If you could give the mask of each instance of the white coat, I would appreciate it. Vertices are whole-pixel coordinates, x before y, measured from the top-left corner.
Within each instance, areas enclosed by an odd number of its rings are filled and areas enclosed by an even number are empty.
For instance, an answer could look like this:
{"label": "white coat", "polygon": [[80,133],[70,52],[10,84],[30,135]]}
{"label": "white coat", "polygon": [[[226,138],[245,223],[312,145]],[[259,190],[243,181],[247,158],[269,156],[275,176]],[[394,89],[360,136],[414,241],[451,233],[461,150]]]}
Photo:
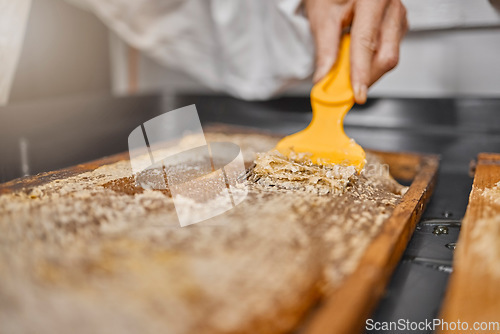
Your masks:
{"label": "white coat", "polygon": [[143,0],[139,1],[121,0],[76,0],[81,4],[96,14],[101,20],[124,40],[151,57],[164,66],[185,72],[213,90],[226,92],[238,97],[248,99],[266,99],[287,88],[290,84],[310,76],[313,70],[314,60],[313,44],[308,22],[302,13],[301,0]]}

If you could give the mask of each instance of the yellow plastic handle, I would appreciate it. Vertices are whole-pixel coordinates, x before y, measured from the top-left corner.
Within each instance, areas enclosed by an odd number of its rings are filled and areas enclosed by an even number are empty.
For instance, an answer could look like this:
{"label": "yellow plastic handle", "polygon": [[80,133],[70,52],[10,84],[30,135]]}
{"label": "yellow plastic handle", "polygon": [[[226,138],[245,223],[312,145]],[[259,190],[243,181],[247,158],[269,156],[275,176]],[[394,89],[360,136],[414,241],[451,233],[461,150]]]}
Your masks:
{"label": "yellow plastic handle", "polygon": [[342,38],[337,61],[326,77],[316,84],[311,91],[311,101],[313,112],[312,120],[307,128],[297,133],[284,138],[278,144],[276,148],[284,155],[288,155],[292,152],[301,152],[310,154],[311,160],[318,164],[334,164],[353,165],[359,173],[364,167],[366,155],[363,149],[345,134],[343,126],[344,117],[354,104],[354,96],[350,78],[350,36],[346,35]]}
{"label": "yellow plastic handle", "polygon": [[350,102],[354,103],[354,95],[351,84],[350,75],[350,35],[345,35],[342,39],[336,62],[328,74],[314,86],[311,92],[311,99],[315,102],[319,102],[325,104],[345,104]]}

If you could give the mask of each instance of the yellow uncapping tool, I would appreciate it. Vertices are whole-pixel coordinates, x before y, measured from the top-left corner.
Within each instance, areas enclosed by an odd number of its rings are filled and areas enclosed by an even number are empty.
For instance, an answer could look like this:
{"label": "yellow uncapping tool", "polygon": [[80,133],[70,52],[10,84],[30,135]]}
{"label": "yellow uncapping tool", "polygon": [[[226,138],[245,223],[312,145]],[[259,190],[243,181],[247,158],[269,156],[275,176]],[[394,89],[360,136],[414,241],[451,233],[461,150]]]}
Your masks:
{"label": "yellow uncapping tool", "polygon": [[311,101],[313,116],[312,121],[306,129],[286,137],[281,140],[276,147],[279,152],[287,156],[292,152],[299,153],[312,153],[311,160],[317,164],[339,164],[355,166],[358,173],[364,168],[366,155],[363,149],[345,134],[343,127],[344,117],[354,104],[354,95],[350,78],[350,35],[345,35],[342,40],[337,61],[326,77],[313,86],[311,93]]}

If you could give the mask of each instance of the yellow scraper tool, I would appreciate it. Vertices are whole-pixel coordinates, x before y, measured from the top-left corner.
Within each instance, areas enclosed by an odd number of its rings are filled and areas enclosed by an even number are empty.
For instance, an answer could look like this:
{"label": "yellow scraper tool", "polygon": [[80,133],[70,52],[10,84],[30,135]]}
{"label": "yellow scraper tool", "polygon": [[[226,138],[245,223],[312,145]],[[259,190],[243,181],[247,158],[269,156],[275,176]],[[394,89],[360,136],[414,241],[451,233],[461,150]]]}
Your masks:
{"label": "yellow scraper tool", "polygon": [[338,57],[336,63],[325,78],[315,84],[311,92],[311,101],[313,113],[312,121],[306,129],[286,137],[279,142],[276,149],[288,157],[292,151],[296,153],[310,153],[313,162],[319,164],[334,164],[353,165],[359,173],[364,167],[366,154],[363,149],[345,134],[343,127],[343,121],[346,114],[352,107],[354,103],[354,96],[350,78],[350,35],[345,35],[342,40]]}

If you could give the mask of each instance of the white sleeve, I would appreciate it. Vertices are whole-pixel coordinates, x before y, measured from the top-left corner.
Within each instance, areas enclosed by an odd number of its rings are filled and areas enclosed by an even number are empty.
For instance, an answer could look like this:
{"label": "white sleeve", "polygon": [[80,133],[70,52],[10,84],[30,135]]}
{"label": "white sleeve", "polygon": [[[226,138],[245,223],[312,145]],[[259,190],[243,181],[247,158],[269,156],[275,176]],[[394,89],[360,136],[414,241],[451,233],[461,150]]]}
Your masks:
{"label": "white sleeve", "polygon": [[308,22],[300,12],[301,0],[105,0],[78,0],[97,15],[106,24],[123,39],[167,67],[183,71],[214,90],[223,91],[244,99],[264,99],[280,92],[295,82],[309,77],[313,69],[313,45]]}
{"label": "white sleeve", "polygon": [[0,106],[7,103],[18,60],[20,54],[31,2],[31,0],[0,0]]}

